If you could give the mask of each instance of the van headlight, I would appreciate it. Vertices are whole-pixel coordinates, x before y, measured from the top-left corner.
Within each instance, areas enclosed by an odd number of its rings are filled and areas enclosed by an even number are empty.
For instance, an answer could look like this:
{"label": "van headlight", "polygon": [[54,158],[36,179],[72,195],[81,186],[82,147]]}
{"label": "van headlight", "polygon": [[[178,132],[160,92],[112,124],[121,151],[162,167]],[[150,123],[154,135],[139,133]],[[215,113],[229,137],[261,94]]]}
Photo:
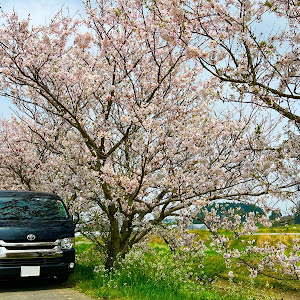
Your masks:
{"label": "van headlight", "polygon": [[73,237],[68,237],[70,238],[65,238],[60,241],[60,243],[61,249],[66,250],[72,249],[74,247],[75,243],[75,238]]}

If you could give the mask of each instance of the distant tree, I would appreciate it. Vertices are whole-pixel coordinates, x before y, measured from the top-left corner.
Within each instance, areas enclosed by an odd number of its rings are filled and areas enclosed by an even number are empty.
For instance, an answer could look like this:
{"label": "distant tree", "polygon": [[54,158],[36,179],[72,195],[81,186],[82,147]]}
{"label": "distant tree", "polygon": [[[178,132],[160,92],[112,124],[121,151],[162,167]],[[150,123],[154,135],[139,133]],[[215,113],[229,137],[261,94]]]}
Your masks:
{"label": "distant tree", "polygon": [[279,212],[281,211],[272,210],[271,214],[269,218],[270,220],[274,221],[278,220],[276,221],[280,221],[277,219],[280,219],[282,216],[283,215]]}
{"label": "distant tree", "polygon": [[[261,208],[254,204],[246,203],[245,203],[224,202],[220,203],[214,203],[209,205],[205,207],[209,212],[213,209],[216,209],[216,212],[218,216],[223,217],[227,217],[230,215],[229,210],[233,209],[235,214],[240,215],[243,221],[244,221],[247,215],[251,212],[253,212],[258,215],[263,215],[265,212]],[[205,213],[201,210],[193,220],[193,224],[198,224],[202,223],[205,217]]]}
{"label": "distant tree", "polygon": [[294,216],[294,224],[300,224],[300,199],[297,204],[296,210]]}

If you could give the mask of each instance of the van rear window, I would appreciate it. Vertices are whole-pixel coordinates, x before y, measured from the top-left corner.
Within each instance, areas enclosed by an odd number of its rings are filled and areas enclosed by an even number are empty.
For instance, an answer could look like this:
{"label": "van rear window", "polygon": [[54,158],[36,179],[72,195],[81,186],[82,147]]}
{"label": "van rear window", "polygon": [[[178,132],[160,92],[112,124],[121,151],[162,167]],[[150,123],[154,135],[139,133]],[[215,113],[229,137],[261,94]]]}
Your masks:
{"label": "van rear window", "polygon": [[68,214],[62,201],[58,199],[45,198],[41,197],[0,197],[0,220],[20,220],[24,219],[53,220],[59,220],[68,218]]}

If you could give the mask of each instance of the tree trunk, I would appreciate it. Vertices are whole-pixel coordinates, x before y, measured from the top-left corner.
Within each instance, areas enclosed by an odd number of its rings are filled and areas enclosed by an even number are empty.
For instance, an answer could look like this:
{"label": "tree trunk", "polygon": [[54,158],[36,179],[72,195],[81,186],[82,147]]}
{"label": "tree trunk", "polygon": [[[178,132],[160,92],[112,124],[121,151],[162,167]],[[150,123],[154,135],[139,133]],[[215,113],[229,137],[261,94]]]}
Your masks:
{"label": "tree trunk", "polygon": [[110,236],[107,245],[107,256],[105,264],[105,268],[109,270],[113,267],[114,263],[116,260],[121,251],[121,243],[118,220],[114,217],[114,215],[117,211],[114,205],[110,205],[109,207],[109,211],[110,231]]}

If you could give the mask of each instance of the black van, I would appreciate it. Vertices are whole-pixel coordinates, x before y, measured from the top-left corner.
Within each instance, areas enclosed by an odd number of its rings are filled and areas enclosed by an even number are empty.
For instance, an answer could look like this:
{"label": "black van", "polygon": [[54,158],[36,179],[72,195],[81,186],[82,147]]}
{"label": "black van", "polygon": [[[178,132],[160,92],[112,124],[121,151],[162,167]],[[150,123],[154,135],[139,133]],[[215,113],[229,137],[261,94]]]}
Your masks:
{"label": "black van", "polygon": [[61,282],[67,280],[70,274],[74,272],[75,264],[74,233],[74,227],[77,220],[73,220],[70,216],[61,198],[55,194],[35,192],[13,191],[0,191],[0,279],[38,277],[52,277]]}

